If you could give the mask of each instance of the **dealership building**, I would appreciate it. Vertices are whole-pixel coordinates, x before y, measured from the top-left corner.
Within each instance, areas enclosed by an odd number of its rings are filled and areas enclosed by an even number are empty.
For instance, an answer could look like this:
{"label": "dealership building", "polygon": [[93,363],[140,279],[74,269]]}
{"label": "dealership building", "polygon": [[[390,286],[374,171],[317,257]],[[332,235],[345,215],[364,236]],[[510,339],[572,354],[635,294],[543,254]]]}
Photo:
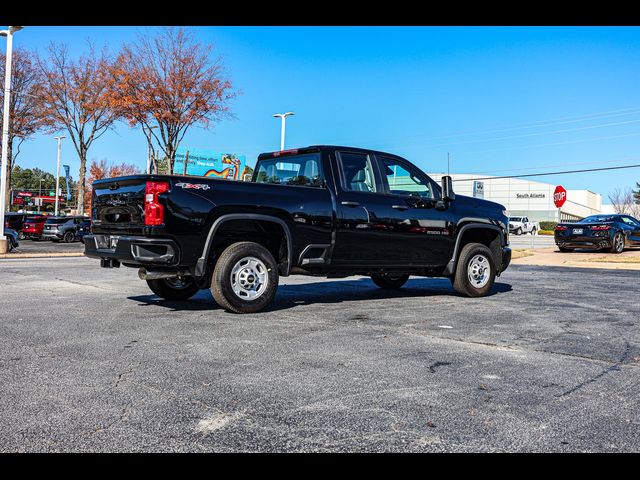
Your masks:
{"label": "dealership building", "polygon": [[[558,210],[553,203],[553,196],[556,185],[518,178],[504,178],[473,174],[451,174],[454,192],[464,195],[478,197],[499,203],[505,206],[509,216],[527,216],[532,221],[558,221]],[[602,195],[588,190],[573,190],[567,189],[567,199],[561,210],[561,221],[567,221],[578,220],[590,215],[602,213]],[[428,174],[435,180],[439,182],[443,174]]]}

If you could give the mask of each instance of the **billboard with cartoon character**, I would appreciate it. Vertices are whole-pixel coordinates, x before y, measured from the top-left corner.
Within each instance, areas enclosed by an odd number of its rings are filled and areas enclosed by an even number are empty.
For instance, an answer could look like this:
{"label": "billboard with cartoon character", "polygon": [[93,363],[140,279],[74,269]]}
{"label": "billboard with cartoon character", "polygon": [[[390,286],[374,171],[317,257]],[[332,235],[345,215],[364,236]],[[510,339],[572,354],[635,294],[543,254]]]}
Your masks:
{"label": "billboard with cartoon character", "polygon": [[173,173],[200,176],[206,176],[215,177],[232,180],[243,180],[246,169],[246,157],[243,155],[238,155],[234,153],[220,153],[209,150],[179,147],[176,154]]}

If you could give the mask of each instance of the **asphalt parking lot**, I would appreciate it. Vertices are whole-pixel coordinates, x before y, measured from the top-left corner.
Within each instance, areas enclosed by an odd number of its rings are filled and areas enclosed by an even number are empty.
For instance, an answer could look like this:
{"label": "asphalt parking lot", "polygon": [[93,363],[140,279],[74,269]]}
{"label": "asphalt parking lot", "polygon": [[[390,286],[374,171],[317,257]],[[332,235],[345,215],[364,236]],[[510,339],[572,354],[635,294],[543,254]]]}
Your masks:
{"label": "asphalt parking lot", "polygon": [[208,290],[185,302],[163,302],[152,294],[132,269],[100,269],[95,261],[84,258],[0,260],[0,451],[607,451],[638,451],[640,447],[640,312],[637,271],[579,269],[514,265],[498,280],[493,295],[478,300],[455,296],[448,280],[412,278],[402,290],[390,293],[379,289],[367,278],[332,280],[304,277],[282,279],[275,304],[265,313],[235,316],[216,307]]}
{"label": "asphalt parking lot", "polygon": [[83,243],[79,242],[66,243],[62,242],[55,242],[48,240],[34,240],[27,239],[21,240],[18,248],[14,251],[15,253],[40,254],[75,253],[84,253],[84,247]]}

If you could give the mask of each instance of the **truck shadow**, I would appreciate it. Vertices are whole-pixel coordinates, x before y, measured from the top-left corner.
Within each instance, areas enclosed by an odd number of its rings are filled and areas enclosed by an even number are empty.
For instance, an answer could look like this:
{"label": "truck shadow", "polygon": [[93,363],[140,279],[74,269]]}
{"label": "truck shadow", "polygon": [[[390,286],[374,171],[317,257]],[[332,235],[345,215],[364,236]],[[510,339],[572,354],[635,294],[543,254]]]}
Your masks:
{"label": "truck shadow", "polygon": [[[459,296],[448,279],[436,278],[412,278],[400,290],[387,290],[379,288],[368,278],[341,280],[280,285],[273,303],[263,311],[268,312],[284,310],[303,305],[330,303],[339,303],[356,300],[372,300],[438,296]],[[186,301],[174,301],[164,300],[152,294],[126,297],[130,300],[138,301],[140,306],[153,305],[165,307],[175,311],[191,311],[219,309],[209,290],[202,290],[193,297]],[[513,289],[509,283],[496,282],[488,297],[508,292]]]}

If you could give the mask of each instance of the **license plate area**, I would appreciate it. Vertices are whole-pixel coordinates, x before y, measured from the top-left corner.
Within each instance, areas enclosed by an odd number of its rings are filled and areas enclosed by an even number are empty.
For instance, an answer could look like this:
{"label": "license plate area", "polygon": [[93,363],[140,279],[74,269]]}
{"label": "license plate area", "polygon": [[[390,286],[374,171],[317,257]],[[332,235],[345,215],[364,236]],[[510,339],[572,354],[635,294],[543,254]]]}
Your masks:
{"label": "license plate area", "polygon": [[119,236],[103,235],[95,235],[94,238],[96,249],[101,250],[115,250],[118,244]]}
{"label": "license plate area", "polygon": [[581,228],[574,228],[572,232],[575,235],[579,235],[583,234],[583,229]]}

